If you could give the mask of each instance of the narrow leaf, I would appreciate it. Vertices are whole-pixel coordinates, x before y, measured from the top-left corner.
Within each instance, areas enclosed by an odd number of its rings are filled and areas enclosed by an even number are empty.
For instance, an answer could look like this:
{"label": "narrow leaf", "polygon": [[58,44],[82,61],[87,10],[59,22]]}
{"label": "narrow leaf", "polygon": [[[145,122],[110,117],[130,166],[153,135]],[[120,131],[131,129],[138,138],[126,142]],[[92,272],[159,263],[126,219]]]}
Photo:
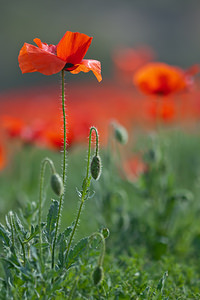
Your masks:
{"label": "narrow leaf", "polygon": [[52,203],[49,210],[47,218],[47,227],[46,225],[47,238],[49,242],[52,242],[56,225],[56,221],[58,216],[59,204],[57,200],[52,200]]}
{"label": "narrow leaf", "polygon": [[161,279],[160,280],[157,286],[157,290],[159,290],[162,294],[163,292],[164,286],[166,279],[168,276],[168,272],[165,272]]}
{"label": "narrow leaf", "polygon": [[0,225],[0,239],[2,239],[3,243],[7,246],[9,247],[10,245],[10,240],[9,235],[10,235],[9,233],[1,223]]}
{"label": "narrow leaf", "polygon": [[21,221],[16,213],[15,212],[14,217],[15,225],[18,232],[19,233],[23,235],[24,236],[25,236],[27,231],[25,229],[21,222]]}
{"label": "narrow leaf", "polygon": [[66,242],[64,234],[63,233],[60,241],[59,257],[59,264],[62,269],[64,267],[65,257],[65,251],[67,247],[67,242]]}

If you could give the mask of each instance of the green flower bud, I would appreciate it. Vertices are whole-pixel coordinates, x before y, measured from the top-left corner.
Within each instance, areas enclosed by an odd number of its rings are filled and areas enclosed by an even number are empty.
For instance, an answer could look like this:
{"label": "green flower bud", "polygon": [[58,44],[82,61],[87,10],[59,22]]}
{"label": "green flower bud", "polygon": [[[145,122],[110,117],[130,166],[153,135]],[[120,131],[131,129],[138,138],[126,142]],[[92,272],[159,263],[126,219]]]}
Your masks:
{"label": "green flower bud", "polygon": [[95,285],[96,285],[100,284],[102,280],[104,275],[103,268],[102,266],[97,266],[94,271],[93,274],[93,281]]}
{"label": "green flower bud", "polygon": [[103,228],[101,231],[101,232],[105,239],[109,237],[110,233],[108,228]]}
{"label": "green flower bud", "polygon": [[113,124],[114,128],[114,134],[117,141],[122,144],[126,144],[128,141],[128,133],[126,129],[122,126],[116,123]]}
{"label": "green flower bud", "polygon": [[54,173],[53,175],[52,173],[51,180],[51,186],[56,195],[60,196],[62,195],[64,191],[63,182],[59,174],[58,173]]}
{"label": "green flower bud", "polygon": [[93,179],[98,180],[101,174],[101,161],[99,156],[97,155],[93,156],[93,157],[90,167],[91,174],[93,178]]}

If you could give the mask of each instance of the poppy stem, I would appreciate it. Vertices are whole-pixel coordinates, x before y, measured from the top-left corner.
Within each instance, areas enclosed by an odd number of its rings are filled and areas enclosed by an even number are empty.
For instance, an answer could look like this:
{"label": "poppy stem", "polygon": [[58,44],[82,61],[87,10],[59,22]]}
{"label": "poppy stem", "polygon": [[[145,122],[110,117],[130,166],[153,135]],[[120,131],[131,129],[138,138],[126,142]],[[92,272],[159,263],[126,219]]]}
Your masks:
{"label": "poppy stem", "polygon": [[42,265],[42,232],[41,228],[42,214],[42,206],[43,194],[44,178],[44,174],[47,163],[49,164],[51,171],[52,174],[56,173],[55,172],[55,168],[53,163],[52,160],[47,157],[45,158],[44,158],[41,164],[40,179],[40,187],[39,196],[38,213],[38,221],[39,239],[39,248],[41,263]]}
{"label": "poppy stem", "polygon": [[63,120],[63,124],[64,136],[64,140],[63,157],[63,185],[65,185],[66,173],[66,120],[65,103],[65,91],[64,74],[64,68],[62,71],[62,104]]}
{"label": "poppy stem", "polygon": [[90,237],[91,240],[96,237],[98,236],[101,240],[100,242],[101,244],[101,250],[98,262],[98,266],[102,266],[103,264],[105,252],[106,247],[105,246],[105,239],[103,235],[101,234],[103,233],[98,232],[94,232],[96,233],[93,233]]}
{"label": "poppy stem", "polygon": [[66,259],[66,261],[70,250],[72,241],[78,225],[81,213],[84,203],[88,196],[91,179],[91,177],[89,173],[90,167],[91,146],[92,135],[92,131],[94,130],[96,135],[96,148],[95,152],[97,156],[99,151],[99,147],[98,132],[97,130],[94,126],[90,128],[89,139],[88,153],[87,164],[86,175],[83,181],[81,195],[80,200],[80,204],[73,229],[71,234],[69,240],[67,247],[65,257]]}
{"label": "poppy stem", "polygon": [[[63,185],[65,188],[66,174],[66,122],[65,103],[65,93],[64,74],[64,68],[62,71],[62,103],[63,121],[64,138],[63,157],[63,171],[62,173]],[[52,270],[54,267],[55,253],[55,249],[57,237],[58,230],[60,222],[61,212],[63,204],[64,195],[64,191],[60,197],[59,204],[58,216],[57,217],[56,224],[55,235],[53,243],[52,252]]]}

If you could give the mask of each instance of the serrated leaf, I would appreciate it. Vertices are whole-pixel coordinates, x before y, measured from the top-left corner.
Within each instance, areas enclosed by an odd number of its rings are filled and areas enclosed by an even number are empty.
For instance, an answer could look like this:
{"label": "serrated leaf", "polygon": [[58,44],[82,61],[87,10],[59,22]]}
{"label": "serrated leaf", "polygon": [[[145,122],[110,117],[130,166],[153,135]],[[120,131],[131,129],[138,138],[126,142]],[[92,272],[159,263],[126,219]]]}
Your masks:
{"label": "serrated leaf", "polygon": [[0,225],[0,237],[5,245],[8,247],[10,246],[10,240],[9,235],[10,235],[9,233],[1,223]]}
{"label": "serrated leaf", "polygon": [[[37,224],[35,227],[35,229],[33,225],[31,225],[31,233],[29,237],[23,241],[23,243],[27,243],[31,240],[39,233],[39,228]],[[41,224],[42,229],[45,225],[45,223],[41,223]]]}
{"label": "serrated leaf", "polygon": [[71,233],[74,226],[74,221],[71,226],[69,226],[64,230],[63,234],[65,238],[66,240],[70,234]]}
{"label": "serrated leaf", "polygon": [[49,210],[47,217],[47,224],[46,228],[47,238],[50,243],[52,242],[56,226],[57,217],[58,217],[59,204],[57,200],[52,200],[52,203]]}
{"label": "serrated leaf", "polygon": [[79,255],[81,252],[86,246],[88,242],[88,238],[84,238],[82,239],[75,245],[73,249],[71,249],[68,255],[66,265],[67,263],[67,268],[68,268],[77,260]]}
{"label": "serrated leaf", "polygon": [[25,229],[21,222],[21,221],[16,213],[14,215],[15,226],[18,232],[19,233],[20,233],[24,236],[25,236],[27,231]]}
{"label": "serrated leaf", "polygon": [[67,247],[67,243],[64,235],[63,233],[60,241],[59,256],[59,265],[62,269],[64,267],[65,261],[65,251]]}

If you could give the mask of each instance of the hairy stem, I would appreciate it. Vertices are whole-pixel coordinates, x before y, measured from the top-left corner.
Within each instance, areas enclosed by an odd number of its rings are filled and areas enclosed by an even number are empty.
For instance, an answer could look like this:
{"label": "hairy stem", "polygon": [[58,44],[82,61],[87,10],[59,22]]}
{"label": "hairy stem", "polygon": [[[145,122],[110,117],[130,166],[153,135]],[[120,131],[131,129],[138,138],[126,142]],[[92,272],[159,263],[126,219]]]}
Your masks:
{"label": "hairy stem", "polygon": [[39,250],[41,262],[42,262],[42,236],[41,229],[42,211],[42,204],[43,196],[44,178],[44,174],[47,163],[49,164],[52,173],[55,173],[55,168],[53,162],[48,158],[44,158],[41,164],[40,179],[40,183],[39,200],[39,206],[38,211],[39,209],[38,221],[39,239]]}
{"label": "hairy stem", "polygon": [[80,204],[73,229],[68,243],[65,257],[67,258],[67,257],[69,253],[72,241],[77,228],[78,223],[79,221],[82,208],[87,195],[90,184],[91,177],[89,175],[90,164],[91,148],[91,143],[92,131],[94,130],[96,134],[96,155],[98,155],[99,148],[97,147],[99,146],[98,139],[98,132],[96,128],[91,126],[89,136],[88,156],[87,163],[86,176],[84,180],[83,179],[83,184],[81,196],[81,200]]}
{"label": "hairy stem", "polygon": [[105,253],[105,239],[103,235],[99,232],[94,232],[96,233],[92,234],[90,238],[92,239],[94,236],[99,236],[101,240],[101,250],[98,262],[98,266],[102,266],[103,264],[104,257]]}
{"label": "hairy stem", "polygon": [[[65,188],[66,174],[66,122],[65,103],[65,96],[64,77],[64,68],[62,71],[62,104],[63,122],[64,139],[63,156],[63,172],[62,176],[63,180],[63,185]],[[62,204],[63,206],[64,193],[60,196],[59,205],[58,216],[56,222],[55,236],[54,238],[52,250],[52,270],[54,267],[55,253],[55,249],[57,237],[58,229],[60,221],[61,216]]]}

